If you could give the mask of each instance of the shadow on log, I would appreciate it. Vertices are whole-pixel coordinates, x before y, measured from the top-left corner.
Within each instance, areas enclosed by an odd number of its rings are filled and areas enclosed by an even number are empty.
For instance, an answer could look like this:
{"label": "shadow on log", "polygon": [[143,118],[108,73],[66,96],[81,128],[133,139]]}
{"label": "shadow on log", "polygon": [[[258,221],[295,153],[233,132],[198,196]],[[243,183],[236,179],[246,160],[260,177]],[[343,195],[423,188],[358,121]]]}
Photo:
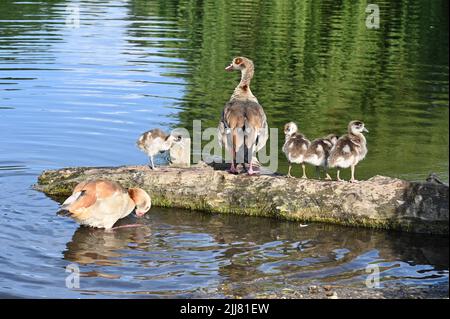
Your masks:
{"label": "shadow on log", "polygon": [[35,188],[51,196],[69,196],[77,183],[90,179],[108,179],[118,182],[125,187],[141,187],[151,195],[153,205],[163,207],[172,207],[220,213],[230,213],[246,215],[272,217],[297,221],[312,221],[333,223],[345,225],[399,230],[422,233],[448,235],[449,221],[448,217],[449,195],[448,185],[426,182],[410,182],[382,176],[375,176],[368,180],[355,183],[298,179],[274,175],[249,176],[245,175],[232,175],[204,164],[199,164],[188,168],[163,167],[153,172],[146,166],[134,166],[95,168],[69,168],[45,171],[41,175]]}

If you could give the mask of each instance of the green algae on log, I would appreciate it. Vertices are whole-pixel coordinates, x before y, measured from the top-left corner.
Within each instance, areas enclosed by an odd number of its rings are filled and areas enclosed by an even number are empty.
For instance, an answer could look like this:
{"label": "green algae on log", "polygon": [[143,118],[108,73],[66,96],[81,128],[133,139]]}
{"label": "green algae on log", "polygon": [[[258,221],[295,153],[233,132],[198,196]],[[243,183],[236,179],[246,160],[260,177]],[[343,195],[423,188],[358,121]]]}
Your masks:
{"label": "green algae on log", "polygon": [[219,213],[230,213],[246,215],[272,217],[305,222],[310,221],[333,223],[344,225],[400,230],[421,233],[449,235],[449,189],[447,185],[425,182],[411,182],[383,176],[375,176],[368,180],[355,183],[298,179],[275,175],[248,176],[244,174],[240,175],[233,175],[206,165],[197,164],[189,168],[162,167],[155,171],[150,170],[147,166],[131,166],[94,168],[84,167],[45,171],[41,175],[35,188],[51,196],[69,196],[74,186],[81,181],[92,179],[107,179],[119,182],[123,187],[141,187],[151,195],[153,206],[184,208]]}

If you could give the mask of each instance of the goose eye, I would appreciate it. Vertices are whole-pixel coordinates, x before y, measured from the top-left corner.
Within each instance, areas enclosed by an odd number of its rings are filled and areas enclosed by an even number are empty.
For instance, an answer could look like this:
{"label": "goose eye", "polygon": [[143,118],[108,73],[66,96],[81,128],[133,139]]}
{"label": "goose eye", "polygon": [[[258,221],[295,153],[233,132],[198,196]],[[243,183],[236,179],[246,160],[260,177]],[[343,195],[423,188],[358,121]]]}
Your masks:
{"label": "goose eye", "polygon": [[242,59],[240,58],[236,58],[235,60],[235,64],[240,64],[242,61]]}

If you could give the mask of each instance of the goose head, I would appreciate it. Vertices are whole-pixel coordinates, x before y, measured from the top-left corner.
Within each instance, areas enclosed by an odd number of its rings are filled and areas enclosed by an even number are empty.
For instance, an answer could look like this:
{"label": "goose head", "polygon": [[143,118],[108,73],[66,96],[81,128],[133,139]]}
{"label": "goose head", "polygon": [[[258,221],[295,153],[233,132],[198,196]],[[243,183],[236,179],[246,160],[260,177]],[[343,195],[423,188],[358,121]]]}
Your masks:
{"label": "goose head", "polygon": [[356,135],[362,134],[364,132],[369,132],[365,127],[364,123],[363,122],[358,120],[354,120],[349,123],[348,128],[349,133]]}
{"label": "goose head", "polygon": [[130,197],[134,202],[136,206],[136,214],[139,218],[143,216],[150,210],[151,206],[151,199],[147,192],[140,188],[131,188],[127,191]]}
{"label": "goose head", "polygon": [[226,71],[230,72],[236,70],[243,71],[247,69],[253,69],[253,62],[249,59],[245,57],[235,57],[232,61],[230,65],[225,68]]}
{"label": "goose head", "polygon": [[298,131],[298,129],[297,125],[293,122],[288,122],[290,123],[285,124],[284,128],[284,132],[286,137],[290,137],[291,136]]}

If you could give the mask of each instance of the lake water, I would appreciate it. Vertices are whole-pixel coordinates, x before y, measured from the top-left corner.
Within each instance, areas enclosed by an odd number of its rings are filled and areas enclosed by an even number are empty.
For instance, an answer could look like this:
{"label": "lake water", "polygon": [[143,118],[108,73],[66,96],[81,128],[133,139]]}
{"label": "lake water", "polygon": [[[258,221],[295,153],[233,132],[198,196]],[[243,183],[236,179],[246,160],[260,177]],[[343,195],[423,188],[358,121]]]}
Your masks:
{"label": "lake water", "polygon": [[[264,107],[271,127],[280,128],[292,119],[308,137],[315,138],[331,132],[343,134],[350,119],[362,119],[366,124],[369,155],[356,169],[357,178],[367,178],[379,174],[421,181],[432,171],[448,182],[448,1],[376,1],[380,8],[380,28],[370,30],[365,27],[366,1],[151,1],[136,0],[112,1],[23,1],[1,0],[0,8],[0,297],[204,297],[253,296],[316,283],[330,283],[353,287],[364,287],[367,265],[377,263],[381,270],[381,291],[388,291],[392,285],[429,287],[448,286],[449,250],[447,238],[348,228],[317,224],[302,227],[297,223],[260,218],[216,215],[154,208],[142,222],[146,227],[122,230],[112,233],[78,227],[71,219],[57,216],[58,203],[31,188],[42,170],[71,166],[110,166],[146,163],[148,158],[133,145],[139,134],[151,128],[192,127],[192,120],[201,119],[203,127],[216,127],[222,109],[238,80],[238,75],[224,72],[224,68],[236,54],[254,59],[256,71],[251,89]],[[72,264],[79,266],[82,275],[79,289],[67,289],[65,267]],[[286,161],[281,153],[279,172],[287,172]],[[73,18],[79,14],[79,26]],[[283,138],[280,130],[279,145]]]}

